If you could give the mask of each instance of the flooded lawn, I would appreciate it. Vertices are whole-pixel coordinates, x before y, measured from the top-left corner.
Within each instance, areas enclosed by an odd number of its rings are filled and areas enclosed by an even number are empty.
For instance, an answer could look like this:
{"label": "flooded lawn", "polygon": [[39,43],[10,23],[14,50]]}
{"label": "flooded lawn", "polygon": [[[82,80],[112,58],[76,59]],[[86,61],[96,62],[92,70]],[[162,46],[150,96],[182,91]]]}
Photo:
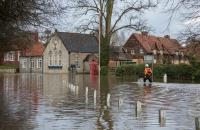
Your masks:
{"label": "flooded lawn", "polygon": [[[195,117],[200,116],[200,84],[170,84],[154,83],[151,88],[134,82],[130,80],[124,80],[113,77],[101,77],[101,90],[98,85],[99,83],[98,77],[90,77],[90,75],[75,75],[59,74],[17,74],[15,75],[8,74],[4,75],[0,75],[0,129],[5,130],[195,130]],[[159,122],[159,110],[161,109],[165,110],[166,119]],[[140,111],[136,111],[136,101],[140,101],[142,104]],[[110,93],[110,100],[107,98]]]}

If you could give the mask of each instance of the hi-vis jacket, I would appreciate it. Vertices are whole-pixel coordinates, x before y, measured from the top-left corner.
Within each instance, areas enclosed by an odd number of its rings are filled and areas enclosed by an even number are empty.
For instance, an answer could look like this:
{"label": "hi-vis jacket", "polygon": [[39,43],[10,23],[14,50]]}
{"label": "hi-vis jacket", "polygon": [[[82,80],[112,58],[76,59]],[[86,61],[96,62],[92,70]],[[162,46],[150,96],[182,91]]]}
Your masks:
{"label": "hi-vis jacket", "polygon": [[148,67],[149,68],[145,68],[144,73],[145,76],[151,76],[152,74],[152,69]]}

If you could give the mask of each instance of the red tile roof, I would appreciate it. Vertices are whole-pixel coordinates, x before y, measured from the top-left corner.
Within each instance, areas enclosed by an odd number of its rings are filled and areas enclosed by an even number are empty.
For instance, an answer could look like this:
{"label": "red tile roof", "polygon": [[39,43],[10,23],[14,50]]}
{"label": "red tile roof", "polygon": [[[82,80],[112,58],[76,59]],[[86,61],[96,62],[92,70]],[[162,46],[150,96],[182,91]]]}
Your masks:
{"label": "red tile roof", "polygon": [[151,35],[145,34],[141,34],[133,33],[131,37],[129,38],[135,38],[142,46],[147,53],[153,53],[153,50],[163,50],[164,54],[175,54],[175,51],[179,50],[181,47],[181,46],[176,39],[170,39],[169,36],[163,37],[158,37]]}
{"label": "red tile roof", "polygon": [[184,50],[184,51],[187,55],[191,55],[195,57],[200,61],[200,46],[199,42],[192,42],[188,44]]}
{"label": "red tile roof", "polygon": [[31,47],[25,50],[25,53],[21,56],[42,56],[43,54],[43,52],[45,48],[41,43],[38,42],[36,43]]}

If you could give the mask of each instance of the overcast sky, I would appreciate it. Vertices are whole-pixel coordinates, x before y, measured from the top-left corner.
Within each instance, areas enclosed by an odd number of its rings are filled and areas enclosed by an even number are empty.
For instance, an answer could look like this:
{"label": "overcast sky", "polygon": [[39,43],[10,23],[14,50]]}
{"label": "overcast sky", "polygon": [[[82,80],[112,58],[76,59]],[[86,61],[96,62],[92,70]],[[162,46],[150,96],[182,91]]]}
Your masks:
{"label": "overcast sky", "polygon": [[[153,35],[160,36],[169,35],[173,38],[177,38],[178,35],[177,34],[182,30],[184,26],[183,21],[182,24],[180,18],[178,18],[178,15],[172,20],[170,26],[167,28],[169,21],[170,14],[164,13],[163,11],[164,6],[161,4],[155,9],[153,9],[149,11],[146,11],[144,16],[147,21],[148,25],[152,28],[151,34]],[[60,25],[57,25],[56,28],[58,28],[59,31],[63,31],[74,32],[75,30],[74,28],[82,21],[78,18],[73,16],[73,13],[69,14],[67,15],[69,16],[64,16],[61,18],[59,20]],[[133,32],[128,32],[130,33],[126,33],[126,37],[132,33]]]}
{"label": "overcast sky", "polygon": [[179,14],[176,14],[171,21],[170,26],[168,26],[168,25],[170,21],[169,19],[171,15],[170,13],[164,13],[164,10],[162,5],[161,5],[157,8],[152,10],[145,13],[145,17],[148,21],[147,22],[153,30],[152,33],[155,35],[162,36],[166,35],[170,35],[171,37],[175,38],[177,37],[179,32],[184,29],[184,25],[185,25],[183,21],[181,23],[181,18]]}

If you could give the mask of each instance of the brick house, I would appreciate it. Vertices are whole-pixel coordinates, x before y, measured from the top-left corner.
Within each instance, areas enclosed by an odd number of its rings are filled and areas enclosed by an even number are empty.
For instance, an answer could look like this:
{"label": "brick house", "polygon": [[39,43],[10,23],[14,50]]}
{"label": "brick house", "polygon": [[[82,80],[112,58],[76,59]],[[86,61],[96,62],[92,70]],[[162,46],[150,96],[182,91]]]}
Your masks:
{"label": "brick house", "polygon": [[200,45],[198,41],[190,41],[189,43],[188,41],[186,48],[185,46],[184,51],[186,55],[195,57],[196,61],[196,62],[200,62]]}
{"label": "brick house", "polygon": [[116,67],[121,65],[124,64],[130,63],[132,62],[132,58],[130,54],[125,52],[124,48],[121,46],[112,46],[111,48],[110,46],[109,57],[109,68],[116,68]]}
{"label": "brick house", "polygon": [[[25,34],[22,35],[25,37],[26,42],[26,46],[24,45],[25,46],[21,45],[23,46],[18,46],[14,44],[15,45],[8,45],[7,49],[1,50],[0,55],[0,65],[4,65],[5,66],[9,65],[10,67],[10,65],[15,66],[18,68],[19,68],[19,57],[23,54],[25,53],[25,49],[30,47],[30,46],[36,42],[38,42],[39,37],[38,36],[38,32],[28,32]],[[23,42],[22,44],[24,44]]]}
{"label": "brick house", "polygon": [[8,50],[10,51],[6,51],[2,53],[1,61],[0,62],[1,65],[6,65],[4,66],[8,65],[11,66],[9,65],[16,66],[18,67],[19,65],[19,56],[21,55],[22,51],[20,50]]}
{"label": "brick house", "polygon": [[188,64],[189,62],[187,57],[184,53],[183,48],[176,39],[171,39],[169,35],[167,35],[163,37],[159,37],[147,34],[149,33],[147,32],[142,32],[141,34],[135,33],[132,34],[124,45],[125,51],[131,54],[132,56],[132,61],[138,63],[144,63],[144,55],[154,55],[154,63],[163,64],[177,64],[184,63]]}
{"label": "brick house", "polygon": [[43,55],[44,47],[40,42],[36,42],[38,43],[35,43],[32,47],[25,49],[23,54],[19,57],[20,65],[19,70],[21,71],[19,72],[26,73],[35,73],[37,72],[42,73],[43,71]]}
{"label": "brick house", "polygon": [[98,61],[99,43],[98,45],[97,38],[92,34],[82,34],[78,33],[58,32],[56,31],[52,36],[47,45],[44,51],[43,56],[44,61],[43,64],[43,72],[46,73],[68,73],[69,71],[70,70],[75,69],[78,73],[89,72],[90,70],[90,60],[94,60]]}

